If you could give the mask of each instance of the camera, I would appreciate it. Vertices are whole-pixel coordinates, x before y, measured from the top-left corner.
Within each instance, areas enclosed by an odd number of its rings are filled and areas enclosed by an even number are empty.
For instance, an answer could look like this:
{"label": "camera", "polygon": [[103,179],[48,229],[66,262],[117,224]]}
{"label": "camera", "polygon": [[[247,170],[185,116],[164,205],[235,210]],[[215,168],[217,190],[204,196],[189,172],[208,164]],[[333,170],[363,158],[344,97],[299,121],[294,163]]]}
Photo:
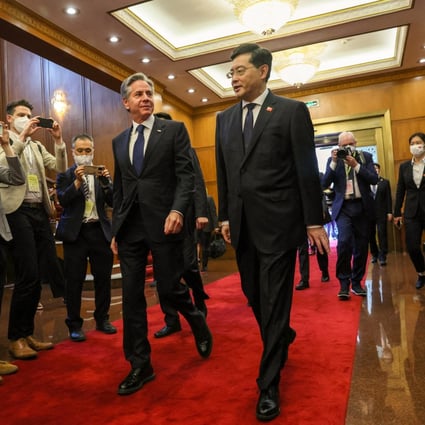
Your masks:
{"label": "camera", "polygon": [[101,165],[85,165],[84,168],[84,172],[85,174],[89,174],[97,176],[101,175],[103,171],[105,168],[105,166]]}
{"label": "camera", "polygon": [[350,146],[346,146],[338,149],[336,154],[337,156],[337,158],[345,160],[347,156],[354,156],[355,150]]}
{"label": "camera", "polygon": [[39,124],[38,125],[43,128],[52,128],[54,123],[53,119],[42,118],[40,117],[37,119],[39,120]]}

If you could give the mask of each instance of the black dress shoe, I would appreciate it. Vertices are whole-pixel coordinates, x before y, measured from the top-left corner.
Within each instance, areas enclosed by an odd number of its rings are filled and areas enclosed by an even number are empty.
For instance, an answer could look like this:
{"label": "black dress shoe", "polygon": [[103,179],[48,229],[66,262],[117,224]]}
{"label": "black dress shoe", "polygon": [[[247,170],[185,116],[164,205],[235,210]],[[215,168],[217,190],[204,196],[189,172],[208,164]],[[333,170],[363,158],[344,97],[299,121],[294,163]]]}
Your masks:
{"label": "black dress shoe", "polygon": [[80,329],[76,330],[70,331],[70,339],[75,342],[81,342],[86,340],[86,337],[82,329]]}
{"label": "black dress shoe", "polygon": [[181,326],[179,323],[178,325],[172,326],[165,325],[163,328],[158,331],[154,333],[154,337],[157,338],[162,338],[170,335],[177,332],[181,331]]}
{"label": "black dress shoe", "polygon": [[96,330],[97,330],[106,334],[113,334],[117,333],[117,331],[116,327],[111,324],[108,320],[105,320],[105,321],[101,323],[96,326]]}
{"label": "black dress shoe", "polygon": [[208,313],[207,307],[205,302],[202,298],[202,300],[195,300],[195,305],[198,309],[199,310],[204,314],[205,318],[207,317],[207,313]]}
{"label": "black dress shoe", "polygon": [[307,282],[305,282],[301,280],[298,285],[296,285],[295,289],[297,290],[301,290],[308,289],[309,287],[309,283]]}
{"label": "black dress shoe", "polygon": [[324,274],[326,273],[322,274],[321,281],[322,282],[329,282],[330,279],[329,274]]}
{"label": "black dress shoe", "polygon": [[200,314],[198,319],[196,323],[190,323],[195,340],[197,350],[201,357],[206,358],[210,356],[212,350],[213,340],[212,335],[209,329],[203,314]]}
{"label": "black dress shoe", "polygon": [[150,365],[145,368],[138,368],[132,369],[126,378],[120,384],[118,388],[118,395],[128,395],[133,393],[142,388],[144,384],[154,379],[155,377],[152,366]]}
{"label": "black dress shoe", "polygon": [[269,421],[275,418],[280,414],[280,410],[279,391],[277,386],[272,386],[265,390],[261,390],[259,399],[257,404],[256,411],[256,416],[258,420],[263,421]]}

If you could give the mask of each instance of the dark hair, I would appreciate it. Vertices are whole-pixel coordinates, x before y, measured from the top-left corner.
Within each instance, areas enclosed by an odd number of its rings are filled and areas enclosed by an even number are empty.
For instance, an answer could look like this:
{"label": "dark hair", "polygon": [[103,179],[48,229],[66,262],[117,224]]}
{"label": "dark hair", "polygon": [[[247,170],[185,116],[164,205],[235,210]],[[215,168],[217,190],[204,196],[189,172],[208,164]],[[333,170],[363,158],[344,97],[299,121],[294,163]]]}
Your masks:
{"label": "dark hair", "polygon": [[409,138],[409,143],[410,145],[411,141],[414,137],[419,137],[425,144],[425,134],[422,132],[415,132],[417,133],[413,133]]}
{"label": "dark hair", "polygon": [[374,163],[373,165],[378,168],[380,169],[381,167],[379,163]]}
{"label": "dark hair", "polygon": [[234,49],[231,55],[231,61],[235,58],[240,55],[250,53],[251,57],[249,62],[253,64],[257,68],[263,65],[268,65],[268,72],[266,78],[266,83],[269,78],[271,73],[272,61],[272,55],[270,51],[266,49],[261,47],[257,44],[253,43],[244,43]]}
{"label": "dark hair", "polygon": [[76,141],[81,139],[82,140],[89,140],[92,144],[93,147],[94,145],[94,141],[93,137],[85,133],[83,133],[77,135],[72,138],[71,145],[74,150],[76,142]]}
{"label": "dark hair", "polygon": [[154,91],[154,84],[152,80],[143,73],[139,72],[131,75],[124,80],[121,85],[120,90],[121,97],[124,99],[128,99],[130,93],[130,89],[129,88],[135,81],[139,81],[140,80],[145,81],[150,87],[153,93]]}
{"label": "dark hair", "polygon": [[154,116],[158,118],[168,120],[172,120],[172,119],[171,115],[165,112],[157,112],[159,113],[155,113]]}
{"label": "dark hair", "polygon": [[16,107],[19,106],[23,106],[29,108],[32,112],[33,108],[33,105],[28,102],[27,100],[23,99],[15,101],[9,103],[6,107],[6,111],[8,115],[13,115],[14,112]]}

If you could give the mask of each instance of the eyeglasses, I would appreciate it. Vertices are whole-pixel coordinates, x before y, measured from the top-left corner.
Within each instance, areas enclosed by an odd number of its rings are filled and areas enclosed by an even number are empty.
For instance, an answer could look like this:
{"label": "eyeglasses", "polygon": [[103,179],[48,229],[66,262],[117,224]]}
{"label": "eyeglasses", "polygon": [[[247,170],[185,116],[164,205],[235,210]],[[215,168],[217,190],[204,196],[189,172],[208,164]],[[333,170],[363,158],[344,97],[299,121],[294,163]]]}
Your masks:
{"label": "eyeglasses", "polygon": [[92,148],[79,148],[75,149],[76,152],[80,154],[85,153],[89,154],[92,153]]}
{"label": "eyeglasses", "polygon": [[227,78],[231,79],[235,75],[239,77],[244,75],[246,73],[247,69],[254,68],[256,67],[252,66],[248,67],[240,66],[233,70],[230,70],[226,75]]}

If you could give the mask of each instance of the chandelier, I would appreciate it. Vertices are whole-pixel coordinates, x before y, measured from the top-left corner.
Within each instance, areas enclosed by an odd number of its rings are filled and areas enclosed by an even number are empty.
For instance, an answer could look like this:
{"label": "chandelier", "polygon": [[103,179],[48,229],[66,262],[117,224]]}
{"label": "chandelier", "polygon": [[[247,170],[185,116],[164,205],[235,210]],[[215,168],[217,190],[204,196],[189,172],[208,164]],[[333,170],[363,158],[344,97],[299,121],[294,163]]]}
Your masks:
{"label": "chandelier", "polygon": [[234,5],[234,13],[243,26],[256,33],[264,36],[273,34],[281,28],[290,18],[299,1],[297,0],[227,0]]}
{"label": "chandelier", "polygon": [[324,44],[317,44],[319,45],[305,46],[280,52],[275,52],[273,59],[274,67],[282,80],[298,88],[303,84],[310,80],[315,74],[321,62],[316,58],[324,48]]}

